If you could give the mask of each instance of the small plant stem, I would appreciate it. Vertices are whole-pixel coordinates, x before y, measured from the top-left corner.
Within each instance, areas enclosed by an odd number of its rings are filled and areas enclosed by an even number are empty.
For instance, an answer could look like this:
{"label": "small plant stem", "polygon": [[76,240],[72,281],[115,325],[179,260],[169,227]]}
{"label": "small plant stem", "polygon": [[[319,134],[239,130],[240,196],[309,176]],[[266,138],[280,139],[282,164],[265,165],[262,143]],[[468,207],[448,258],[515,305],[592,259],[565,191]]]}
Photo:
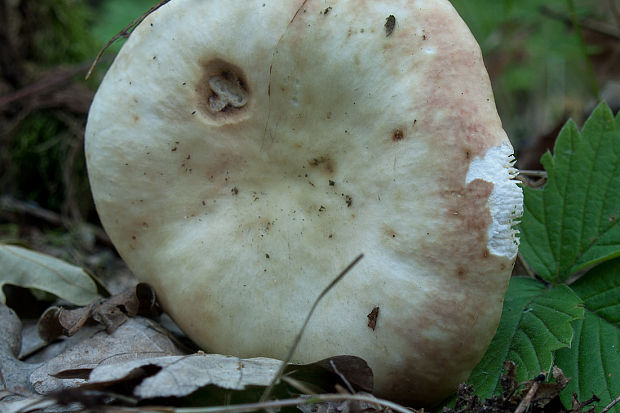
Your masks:
{"label": "small plant stem", "polygon": [[620,396],[619,396],[615,399],[600,412],[601,413],[606,413],[612,409],[616,404],[620,402]]}
{"label": "small plant stem", "polygon": [[543,380],[534,379],[531,386],[526,395],[521,401],[513,413],[524,413],[527,408],[530,404],[537,392],[541,384],[544,379],[544,374],[541,374]]}
{"label": "small plant stem", "polygon": [[163,407],[156,407],[126,408],[121,411],[126,412],[145,412],[143,411],[166,413],[239,413],[250,412],[268,409],[276,409],[284,407],[318,403],[322,402],[357,401],[384,407],[399,413],[413,413],[414,411],[390,401],[376,398],[370,395],[356,394],[323,394],[314,396],[302,398],[284,399],[253,403],[242,404],[223,406],[186,408]]}
{"label": "small plant stem", "polygon": [[110,39],[98,53],[90,67],[85,77],[86,81],[89,78],[92,72],[106,50],[117,40],[122,37],[127,37],[133,29],[134,29],[149,15],[162,6],[171,0],[163,0],[158,3],[152,7],[146,12],[137,18]]}
{"label": "small plant stem", "polygon": [[306,327],[312,315],[322,298],[359,262],[363,258],[364,254],[360,254],[321,292],[313,304],[299,332],[295,338],[285,358],[283,359],[279,369],[265,390],[259,401],[263,402],[269,398],[276,384],[279,380],[292,357],[302,337]]}
{"label": "small plant stem", "polygon": [[547,178],[548,176],[546,171],[536,170],[519,170],[519,175],[521,175],[530,177]]}
{"label": "small plant stem", "polygon": [[330,364],[335,373],[336,373],[347,387],[348,392],[354,395],[355,391],[352,386],[344,375],[337,368],[333,360],[330,360]]}

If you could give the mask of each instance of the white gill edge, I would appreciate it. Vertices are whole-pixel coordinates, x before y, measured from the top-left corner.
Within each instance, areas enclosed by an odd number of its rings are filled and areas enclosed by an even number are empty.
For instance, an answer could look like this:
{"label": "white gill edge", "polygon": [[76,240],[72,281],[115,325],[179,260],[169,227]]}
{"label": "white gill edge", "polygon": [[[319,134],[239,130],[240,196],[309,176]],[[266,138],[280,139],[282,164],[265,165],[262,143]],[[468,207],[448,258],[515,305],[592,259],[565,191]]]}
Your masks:
{"label": "white gill edge", "polygon": [[491,254],[514,258],[518,251],[519,241],[518,232],[514,227],[523,212],[523,196],[522,189],[518,186],[518,182],[515,178],[519,171],[514,167],[515,159],[513,153],[513,149],[508,141],[503,141],[501,145],[490,148],[485,154],[483,158],[477,156],[471,163],[466,178],[467,185],[474,180],[479,179],[493,183],[493,189],[488,199],[487,205],[493,218],[488,230],[489,240],[487,246]]}

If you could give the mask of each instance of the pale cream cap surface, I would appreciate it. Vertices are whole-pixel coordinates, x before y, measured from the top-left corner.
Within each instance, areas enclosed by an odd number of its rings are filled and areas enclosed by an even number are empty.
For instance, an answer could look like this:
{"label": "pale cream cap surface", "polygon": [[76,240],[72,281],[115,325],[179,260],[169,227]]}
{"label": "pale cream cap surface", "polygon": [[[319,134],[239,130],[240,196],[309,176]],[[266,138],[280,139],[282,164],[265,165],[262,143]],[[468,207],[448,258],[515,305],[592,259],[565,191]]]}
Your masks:
{"label": "pale cream cap surface", "polygon": [[[105,78],[91,107],[86,136],[88,171],[97,208],[107,233],[138,278],[154,286],[164,307],[188,335],[209,351],[243,357],[284,357],[309,308],[322,289],[360,252],[366,256],[326,297],[312,319],[294,359],[305,363],[347,353],[364,358],[374,370],[376,395],[416,404],[431,404],[450,394],[481,358],[494,333],[518,244],[512,227],[521,213],[522,192],[513,180],[512,148],[501,126],[478,44],[447,0],[333,1],[173,0],[145,20],[129,38]],[[367,315],[379,306],[375,330],[369,328]]]}

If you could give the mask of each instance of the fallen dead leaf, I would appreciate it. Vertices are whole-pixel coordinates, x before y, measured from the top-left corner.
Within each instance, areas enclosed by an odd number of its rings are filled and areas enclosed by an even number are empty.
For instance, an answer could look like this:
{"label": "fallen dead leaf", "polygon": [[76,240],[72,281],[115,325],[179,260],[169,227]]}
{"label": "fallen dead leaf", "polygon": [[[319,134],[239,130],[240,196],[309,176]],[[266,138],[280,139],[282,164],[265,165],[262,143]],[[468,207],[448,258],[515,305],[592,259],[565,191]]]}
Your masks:
{"label": "fallen dead leaf", "polygon": [[98,296],[98,287],[92,276],[82,268],[74,266],[56,258],[20,247],[0,243],[0,302],[4,303],[5,299],[2,289],[5,283],[27,288],[34,288],[51,293],[69,302],[79,305],[85,305]]}
{"label": "fallen dead leaf", "polygon": [[110,385],[126,380],[139,381],[132,394],[140,399],[147,399],[161,397],[183,397],[207,385],[215,385],[223,389],[236,390],[243,390],[248,386],[268,386],[282,361],[266,358],[241,359],[234,357],[215,354],[200,353],[184,356],[171,356],[137,360],[121,363],[103,365],[94,369],[89,377],[89,385]]}
{"label": "fallen dead leaf", "polygon": [[138,314],[149,317],[158,316],[161,312],[157,302],[154,290],[148,284],[140,283],[134,287],[124,292],[105,299],[99,299],[85,307],[70,309],[54,306],[45,311],[41,317],[38,326],[39,336],[48,342],[62,335],[72,336],[89,321],[95,321],[105,326],[107,332],[111,334],[130,317],[134,317]]}
{"label": "fallen dead leaf", "polygon": [[303,365],[297,365],[291,364],[285,369],[284,374],[286,378],[291,378],[298,382],[312,385],[307,387],[311,387],[315,393],[332,393],[337,391],[337,386],[344,387],[351,393],[360,392],[365,392],[370,393],[373,389],[373,374],[372,370],[364,360],[355,356],[342,355],[329,358],[312,363]]}
{"label": "fallen dead leaf", "polygon": [[30,381],[38,393],[47,394],[65,389],[76,387],[87,382],[87,378],[92,370],[101,365],[112,364],[139,359],[150,358],[157,356],[178,355],[183,354],[168,333],[152,320],[141,317],[137,317],[129,319],[110,335],[104,331],[98,331],[91,337],[80,342],[37,368],[30,377]]}
{"label": "fallen dead leaf", "polygon": [[570,379],[566,377],[561,369],[557,366],[553,366],[552,371],[552,375],[556,382],[549,382],[541,383],[532,401],[537,407],[542,408],[548,404],[553,399],[559,395],[562,390],[566,387]]}
{"label": "fallen dead leaf", "polygon": [[[21,322],[13,310],[0,303],[0,344],[0,378],[4,390],[11,394],[22,395],[28,395],[33,393],[33,389],[28,379],[31,373],[37,366],[20,361],[17,357],[20,351],[21,345],[21,334],[22,326]],[[2,399],[7,399],[8,395]]]}

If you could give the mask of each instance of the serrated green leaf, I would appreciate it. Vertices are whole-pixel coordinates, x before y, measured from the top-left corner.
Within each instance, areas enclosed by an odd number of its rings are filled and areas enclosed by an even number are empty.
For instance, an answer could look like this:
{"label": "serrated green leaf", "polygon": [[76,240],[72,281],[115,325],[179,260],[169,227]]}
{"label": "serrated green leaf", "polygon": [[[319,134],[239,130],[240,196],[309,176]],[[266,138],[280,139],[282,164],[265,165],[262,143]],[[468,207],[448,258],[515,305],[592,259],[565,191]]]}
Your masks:
{"label": "serrated green leaf", "polygon": [[583,317],[582,301],[568,286],[561,285],[548,290],[543,284],[535,280],[518,277],[512,277],[504,303],[501,320],[497,331],[485,355],[470,376],[469,383],[474,385],[477,394],[482,398],[489,398],[500,388],[500,378],[505,361],[514,361],[517,366],[517,381],[523,381],[535,377],[542,371],[549,371],[553,362],[553,352],[570,344],[573,333],[571,321]]}
{"label": "serrated green leaf", "polygon": [[[571,398],[573,393],[577,394],[580,401],[587,400],[594,394],[602,400],[597,405],[597,412],[600,411],[616,397],[620,395],[620,258],[602,264],[591,270],[573,284],[574,291],[583,299],[586,311],[584,320],[578,320],[573,323],[575,334],[571,347],[559,350],[556,356],[556,363],[571,380],[561,395],[563,403],[567,406],[571,406]],[[612,412],[620,413],[620,406],[616,406]]]}
{"label": "serrated green leaf", "polygon": [[561,283],[578,271],[595,264],[620,256],[620,167],[620,129],[617,125],[620,121],[620,115],[616,121],[609,107],[603,103],[596,108],[580,133],[572,120],[567,123],[557,138],[552,157],[548,152],[540,160],[548,174],[548,180],[543,189],[524,188],[524,213],[521,224],[521,252],[526,260],[541,277],[553,283]]}
{"label": "serrated green leaf", "polygon": [[86,305],[97,296],[97,285],[86,271],[79,267],[67,263],[56,258],[20,247],[0,244],[0,302],[5,303],[5,297],[1,289],[6,283],[26,288],[34,288],[48,292],[76,305]]}

